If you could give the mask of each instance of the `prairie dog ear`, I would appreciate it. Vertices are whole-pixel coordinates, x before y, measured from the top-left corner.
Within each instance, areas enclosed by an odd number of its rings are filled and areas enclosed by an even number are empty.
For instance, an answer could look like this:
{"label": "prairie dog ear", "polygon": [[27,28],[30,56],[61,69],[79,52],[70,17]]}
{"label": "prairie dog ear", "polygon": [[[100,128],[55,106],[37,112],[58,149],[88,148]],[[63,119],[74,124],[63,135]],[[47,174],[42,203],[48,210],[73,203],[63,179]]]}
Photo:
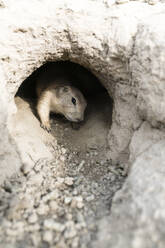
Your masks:
{"label": "prairie dog ear", "polygon": [[69,87],[68,86],[64,86],[62,87],[61,88],[62,92],[68,92],[69,91]]}
{"label": "prairie dog ear", "polygon": [[70,90],[69,86],[60,86],[56,88],[56,96],[59,97],[63,95],[65,93],[69,92],[69,88]]}

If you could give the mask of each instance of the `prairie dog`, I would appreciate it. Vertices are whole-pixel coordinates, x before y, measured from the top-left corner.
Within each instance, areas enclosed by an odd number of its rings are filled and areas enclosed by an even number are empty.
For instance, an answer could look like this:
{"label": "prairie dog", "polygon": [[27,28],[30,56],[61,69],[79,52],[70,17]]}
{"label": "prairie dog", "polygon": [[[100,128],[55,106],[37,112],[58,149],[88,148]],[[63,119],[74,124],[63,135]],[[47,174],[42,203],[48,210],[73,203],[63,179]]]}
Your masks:
{"label": "prairie dog", "polygon": [[84,112],[86,108],[87,104],[87,103],[84,97],[80,91],[76,88],[72,86],[70,82],[61,78],[56,79],[50,78],[46,78],[46,77],[45,73],[44,75],[41,74],[37,81],[36,87],[37,97],[38,95],[37,106],[37,112],[39,116],[41,123],[41,127],[50,132],[51,130],[49,118],[50,112],[58,113],[63,115],[70,121],[74,122],[78,122],[83,121],[84,117]]}

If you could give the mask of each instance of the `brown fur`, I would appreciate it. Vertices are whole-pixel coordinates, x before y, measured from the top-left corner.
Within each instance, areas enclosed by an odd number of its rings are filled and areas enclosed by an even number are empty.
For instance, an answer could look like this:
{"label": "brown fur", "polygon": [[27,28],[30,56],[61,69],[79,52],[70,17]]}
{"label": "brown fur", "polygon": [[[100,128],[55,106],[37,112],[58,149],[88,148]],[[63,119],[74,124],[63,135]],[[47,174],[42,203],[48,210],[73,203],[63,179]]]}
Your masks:
{"label": "brown fur", "polygon": [[41,126],[49,132],[51,129],[50,125],[49,116],[50,112],[58,113],[63,115],[69,120],[73,122],[78,122],[83,120],[84,118],[84,112],[87,104],[85,99],[81,92],[76,88],[72,86],[71,85],[67,80],[59,79],[46,82],[41,77],[37,82],[37,87],[36,89],[38,97],[37,106],[37,112],[39,116],[41,122]]}

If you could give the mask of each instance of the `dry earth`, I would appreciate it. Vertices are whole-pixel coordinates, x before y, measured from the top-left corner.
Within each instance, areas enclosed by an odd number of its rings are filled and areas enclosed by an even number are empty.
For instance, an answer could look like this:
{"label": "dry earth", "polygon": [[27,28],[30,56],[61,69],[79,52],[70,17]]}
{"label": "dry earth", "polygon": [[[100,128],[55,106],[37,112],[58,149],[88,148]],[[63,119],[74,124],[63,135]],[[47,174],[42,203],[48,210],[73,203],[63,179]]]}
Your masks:
{"label": "dry earth", "polygon": [[[0,191],[0,247],[10,248],[45,247],[79,247],[83,248],[92,247],[92,241],[96,239],[99,222],[101,218],[109,215],[113,195],[123,184],[126,174],[124,169],[124,165],[116,166],[106,157],[107,143],[107,135],[111,122],[109,115],[109,109],[112,109],[112,103],[106,92],[89,99],[84,123],[78,126],[73,125],[61,116],[51,116],[51,122],[53,139],[45,142],[48,149],[54,156],[51,161],[42,158],[35,163],[33,169],[25,164],[22,168],[22,173],[8,181],[6,181]],[[18,143],[20,136],[22,141],[23,132],[26,133],[26,141],[30,142],[30,136],[42,138],[48,134],[40,128],[38,119],[34,115],[34,102],[21,99],[17,96],[16,100],[18,111],[14,118],[16,122],[14,124],[17,130],[15,130]],[[21,124],[16,127],[17,123]],[[22,118],[24,113],[25,118]]]}

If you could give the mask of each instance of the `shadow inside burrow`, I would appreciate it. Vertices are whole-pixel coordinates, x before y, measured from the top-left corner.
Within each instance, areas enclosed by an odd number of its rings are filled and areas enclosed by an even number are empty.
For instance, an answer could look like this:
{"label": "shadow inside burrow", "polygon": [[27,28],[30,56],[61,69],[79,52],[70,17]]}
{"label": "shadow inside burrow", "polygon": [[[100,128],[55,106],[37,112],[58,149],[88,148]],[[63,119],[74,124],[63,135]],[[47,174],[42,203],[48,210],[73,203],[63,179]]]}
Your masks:
{"label": "shadow inside burrow", "polygon": [[20,86],[15,97],[19,102],[19,98],[28,103],[30,107],[32,114],[40,121],[36,110],[37,99],[36,88],[36,83],[37,79],[41,73],[49,71],[53,71],[53,78],[62,78],[66,79],[71,82],[73,86],[79,89],[87,100],[87,107],[85,113],[84,121],[79,124],[68,121],[64,116],[58,114],[50,113],[51,125],[52,130],[51,134],[57,139],[60,144],[64,143],[64,135],[65,137],[65,143],[67,140],[67,145],[73,148],[78,146],[82,149],[86,149],[88,147],[93,147],[93,148],[97,146],[102,147],[106,145],[107,136],[111,125],[112,119],[112,114],[113,102],[109,95],[107,91],[100,82],[95,75],[93,75],[90,71],[83,67],[78,64],[68,61],[60,61],[56,62],[48,62],[39,68],[30,75]]}

